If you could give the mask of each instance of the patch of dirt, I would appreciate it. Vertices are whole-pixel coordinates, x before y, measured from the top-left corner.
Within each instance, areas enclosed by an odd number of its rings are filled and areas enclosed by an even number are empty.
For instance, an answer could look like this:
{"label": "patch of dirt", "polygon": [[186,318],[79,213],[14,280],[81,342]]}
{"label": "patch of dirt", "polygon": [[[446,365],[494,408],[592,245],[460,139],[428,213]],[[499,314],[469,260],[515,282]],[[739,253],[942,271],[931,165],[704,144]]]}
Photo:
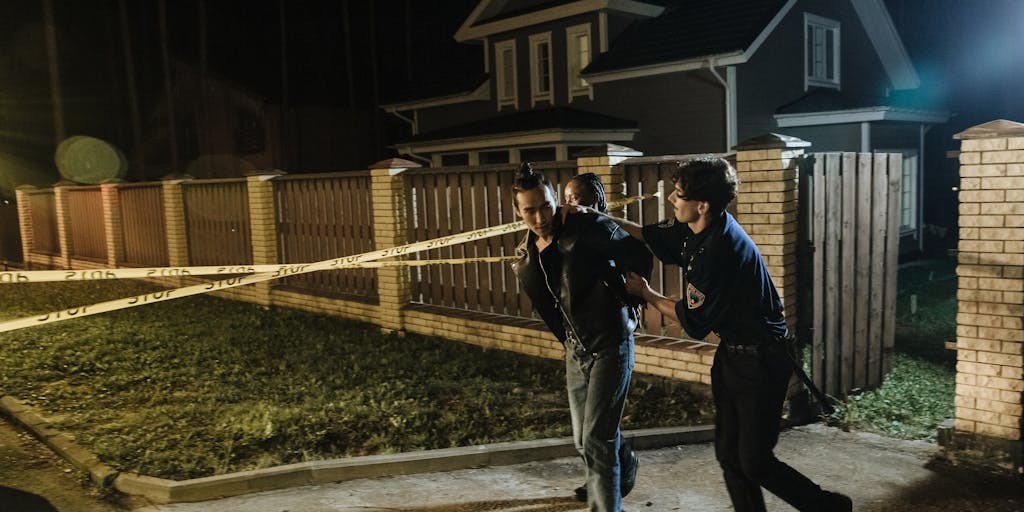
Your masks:
{"label": "patch of dirt", "polygon": [[113,512],[128,511],[144,505],[112,491],[108,492],[99,489],[90,483],[87,475],[68,463],[27,432],[14,425],[6,418],[0,416],[0,510],[24,512]]}

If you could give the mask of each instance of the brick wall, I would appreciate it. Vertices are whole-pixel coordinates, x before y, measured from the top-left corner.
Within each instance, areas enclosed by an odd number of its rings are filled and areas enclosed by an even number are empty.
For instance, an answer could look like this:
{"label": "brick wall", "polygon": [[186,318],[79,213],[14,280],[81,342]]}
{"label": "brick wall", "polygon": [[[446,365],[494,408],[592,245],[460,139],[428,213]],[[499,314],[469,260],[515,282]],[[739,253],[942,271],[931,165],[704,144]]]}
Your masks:
{"label": "brick wall", "polygon": [[[562,359],[563,348],[539,320],[411,303],[409,274],[406,267],[377,268],[378,301],[352,300],[312,295],[276,287],[272,281],[214,292],[218,296],[262,304],[282,306],[376,323],[385,331],[412,332],[543,357]],[[758,144],[773,144],[772,148],[739,148],[741,180],[748,189],[740,194],[741,219],[762,250],[788,307],[795,298],[795,172],[791,160],[803,150],[790,148],[794,142],[772,139]],[[639,334],[636,339],[636,371],[684,380],[709,383],[715,345],[705,342]],[[378,249],[408,244],[404,171],[418,164],[393,158],[371,166],[374,241]],[[247,177],[254,265],[278,263],[276,225],[272,182],[275,172]],[[181,178],[164,179],[163,190],[169,267],[189,266]],[[641,154],[623,146],[607,145],[578,158],[578,172],[596,172],[606,186],[609,201],[624,197],[623,171],[617,164]],[[118,263],[124,254],[115,184],[103,187],[105,225],[108,232],[108,262]],[[178,287],[207,281],[211,278],[178,277],[156,280],[163,286]],[[31,241],[30,211],[21,211],[23,239]],[[47,259],[49,266],[68,267],[64,257]],[[95,263],[72,261],[73,268],[96,268],[102,266]],[[57,211],[66,213],[65,197],[58,189]],[[19,208],[27,208],[28,201],[22,201],[19,190]],[[62,229],[62,250],[68,242]]]}
{"label": "brick wall", "polygon": [[961,457],[976,457],[987,463],[1021,468],[1020,454],[1024,353],[1024,217],[1024,125],[1005,121],[993,121],[967,130],[955,136],[961,140],[959,211],[957,350],[957,370],[953,443],[948,449]]}

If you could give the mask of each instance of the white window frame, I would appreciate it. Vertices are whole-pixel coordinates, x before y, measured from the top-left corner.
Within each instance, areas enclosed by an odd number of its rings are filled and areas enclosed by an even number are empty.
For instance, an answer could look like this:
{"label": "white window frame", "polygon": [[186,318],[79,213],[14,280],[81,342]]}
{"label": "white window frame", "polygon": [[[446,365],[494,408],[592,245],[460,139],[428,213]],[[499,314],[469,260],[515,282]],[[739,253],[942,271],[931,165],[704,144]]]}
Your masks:
{"label": "white window frame", "polygon": [[[553,105],[554,80],[553,69],[553,48],[551,42],[551,32],[529,35],[530,61],[531,75],[530,79],[531,87],[531,107],[542,101],[547,101]],[[540,62],[541,55],[539,48],[543,45],[547,45],[547,62]],[[546,92],[541,87],[546,72]]]}
{"label": "white window frame", "polygon": [[[516,59],[516,47],[514,39],[494,43],[495,56],[494,61],[495,61],[496,93],[498,111],[505,106],[509,106],[516,108],[518,101],[517,70]],[[511,71],[510,76],[506,71],[506,60],[505,51],[511,51],[508,57],[511,61]],[[511,95],[506,94],[506,85],[511,85]]]}
{"label": "white window frame", "polygon": [[[594,47],[590,23],[568,27],[566,31],[567,69],[567,82],[568,96],[570,103],[575,97],[584,96],[593,99],[593,86],[580,76],[580,71],[593,60]],[[586,36],[587,42],[587,62],[582,64],[580,46],[577,39],[581,36]]]}
{"label": "white window frame", "polygon": [[[840,22],[808,13],[804,13],[804,24],[803,28],[804,48],[803,62],[805,85],[805,90],[812,86],[840,89],[840,51],[841,41]],[[830,32],[833,38],[832,56],[833,68],[833,78],[829,79],[827,69],[823,70],[819,75],[814,64],[808,65],[809,59],[815,62],[824,61],[827,68],[827,47],[822,38],[827,37]],[[808,31],[812,31],[812,37],[808,37]]]}
{"label": "white window frame", "polygon": [[917,150],[902,150],[903,156],[902,161],[900,195],[900,234],[912,233],[919,228],[918,210],[919,186],[918,180],[919,172],[919,156]]}

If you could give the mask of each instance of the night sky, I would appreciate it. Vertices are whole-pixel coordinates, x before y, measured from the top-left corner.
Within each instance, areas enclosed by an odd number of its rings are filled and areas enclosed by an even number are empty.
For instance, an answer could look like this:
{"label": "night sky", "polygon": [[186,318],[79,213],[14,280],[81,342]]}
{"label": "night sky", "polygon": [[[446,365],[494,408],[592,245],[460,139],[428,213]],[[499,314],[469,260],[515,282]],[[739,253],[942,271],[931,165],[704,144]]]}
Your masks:
{"label": "night sky", "polygon": [[[455,44],[452,35],[477,2],[473,0],[300,0],[167,0],[168,43],[172,58],[198,65],[200,58],[200,5],[205,5],[206,55],[210,73],[231,80],[274,101],[282,100],[282,3],[284,7],[288,76],[288,100],[293,105],[329,105],[371,111],[385,122],[395,122],[374,108],[375,104],[414,93],[436,73],[480,72],[482,66],[480,46]],[[956,113],[950,124],[931,129],[927,140],[939,156],[929,155],[929,163],[959,145],[950,136],[971,126],[999,118],[1024,121],[1024,101],[1017,99],[1024,74],[1024,0],[885,0],[924,85],[919,93],[937,107]],[[42,0],[0,0],[0,181],[0,194],[9,195],[15,181],[52,183],[54,142]],[[67,134],[90,134],[125,148],[131,144],[126,97],[124,53],[118,0],[53,0]],[[124,0],[130,25],[135,73],[144,117],[163,90],[157,0]],[[955,168],[925,186],[947,188],[955,183]],[[342,11],[348,3],[348,31]],[[376,156],[387,157],[387,149]]]}

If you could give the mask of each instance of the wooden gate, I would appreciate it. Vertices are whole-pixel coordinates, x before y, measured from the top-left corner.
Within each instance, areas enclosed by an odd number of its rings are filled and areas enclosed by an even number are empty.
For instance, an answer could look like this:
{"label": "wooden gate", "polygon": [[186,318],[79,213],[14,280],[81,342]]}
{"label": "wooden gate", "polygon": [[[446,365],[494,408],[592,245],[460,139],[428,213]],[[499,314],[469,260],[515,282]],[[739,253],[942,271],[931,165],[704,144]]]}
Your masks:
{"label": "wooden gate", "polygon": [[896,287],[902,155],[875,153],[821,153],[806,156],[801,163],[799,199],[800,247],[798,258],[800,281],[798,303],[800,307],[798,334],[802,342],[811,344],[811,371],[815,382],[825,393],[842,397],[854,389],[875,389],[892,366],[895,331]]}

